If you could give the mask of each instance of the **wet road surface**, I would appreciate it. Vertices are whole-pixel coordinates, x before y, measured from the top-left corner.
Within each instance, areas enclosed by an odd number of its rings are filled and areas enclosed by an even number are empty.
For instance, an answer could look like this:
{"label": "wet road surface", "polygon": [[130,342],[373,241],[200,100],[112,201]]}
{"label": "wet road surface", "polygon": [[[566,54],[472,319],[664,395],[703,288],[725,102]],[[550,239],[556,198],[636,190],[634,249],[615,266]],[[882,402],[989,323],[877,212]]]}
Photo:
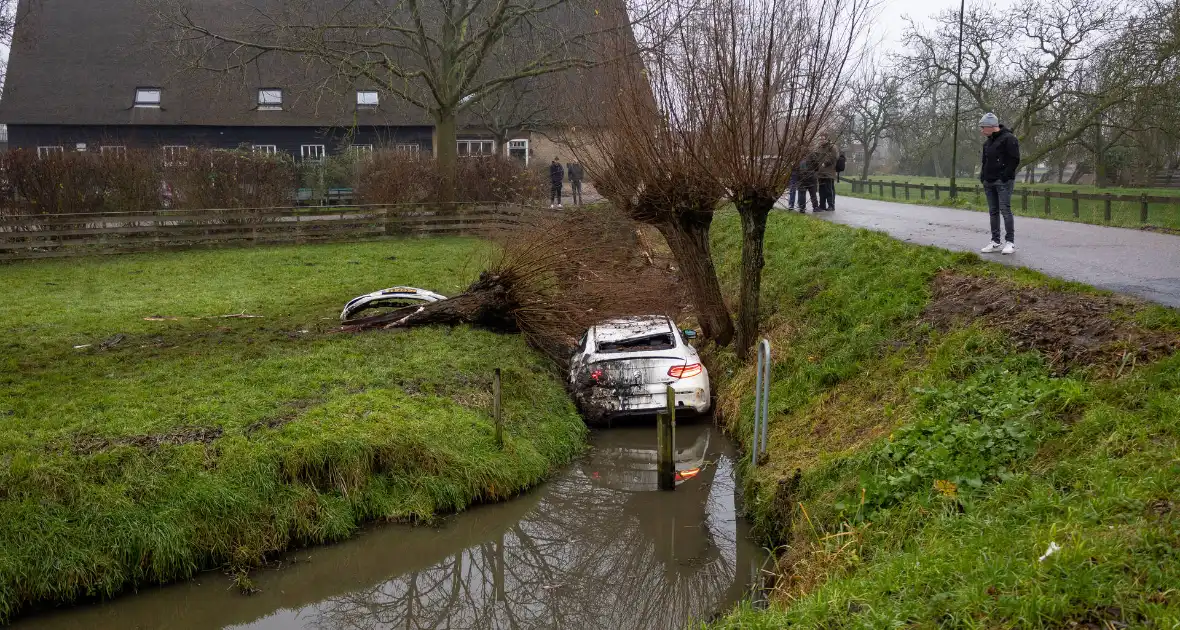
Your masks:
{"label": "wet road surface", "polygon": [[737,515],[738,490],[734,477],[734,450],[707,420],[677,427],[677,465],[682,481],[674,492],[655,491],[655,426],[598,431],[588,455],[539,489],[506,503],[478,507],[444,520],[439,527],[376,526],[343,543],[289,554],[284,568],[256,572],[252,577],[262,592],[250,597],[236,593],[226,576],[212,571],[186,583],[124,595],[109,602],[36,615],[17,622],[16,628],[170,629],[245,628],[261,630],[305,628],[430,628],[676,628],[729,609],[746,594],[763,559]]}
{"label": "wet road surface", "polygon": [[[982,255],[998,262],[1035,269],[1048,275],[1138,297],[1172,307],[1180,307],[1180,236],[1138,230],[1015,216],[1016,253],[1012,255]],[[839,196],[836,211],[819,214],[825,220],[885,232],[900,240],[958,251],[976,252],[990,240],[989,216],[985,213]]]}

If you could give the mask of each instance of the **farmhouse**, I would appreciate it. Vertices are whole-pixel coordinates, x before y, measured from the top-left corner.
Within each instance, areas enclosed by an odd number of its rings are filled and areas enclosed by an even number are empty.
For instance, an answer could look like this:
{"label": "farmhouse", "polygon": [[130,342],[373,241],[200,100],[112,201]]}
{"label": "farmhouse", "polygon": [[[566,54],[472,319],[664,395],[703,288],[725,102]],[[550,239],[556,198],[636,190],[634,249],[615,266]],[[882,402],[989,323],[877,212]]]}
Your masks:
{"label": "farmhouse", "polygon": [[[35,150],[42,156],[64,151],[122,152],[129,148],[161,148],[166,156],[197,146],[232,149],[246,148],[265,153],[285,152],[301,160],[316,160],[339,153],[385,148],[408,152],[435,152],[437,135],[429,113],[366,79],[333,77],[307,58],[273,55],[251,62],[237,72],[213,72],[180,55],[152,7],[168,0],[21,0],[15,36],[0,111],[0,123],[7,123],[10,148]],[[501,154],[536,163],[560,153],[541,124],[560,124],[553,110],[579,91],[558,83],[576,81],[577,72],[537,79],[543,87],[520,96],[531,101],[518,108],[508,99],[490,99],[501,111],[467,111],[459,117],[457,149],[459,156]],[[235,0],[207,0],[200,9],[218,23],[231,28],[252,19],[251,3]],[[550,109],[544,119],[537,115],[538,104]],[[512,117],[526,110],[531,117],[514,121]]]}

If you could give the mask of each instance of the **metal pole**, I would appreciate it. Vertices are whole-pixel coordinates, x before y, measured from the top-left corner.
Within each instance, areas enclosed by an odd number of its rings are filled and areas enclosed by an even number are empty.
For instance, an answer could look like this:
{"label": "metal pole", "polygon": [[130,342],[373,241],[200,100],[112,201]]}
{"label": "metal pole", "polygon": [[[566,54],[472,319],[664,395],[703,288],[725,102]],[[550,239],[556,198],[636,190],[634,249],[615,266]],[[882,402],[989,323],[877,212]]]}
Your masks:
{"label": "metal pole", "polygon": [[957,197],[957,188],[956,181],[959,125],[962,61],[962,53],[964,22],[965,0],[961,0],[959,24],[955,101],[953,120],[953,134],[952,159],[950,179],[950,197],[953,199]]}
{"label": "metal pole", "polygon": [[760,344],[760,348],[764,353],[763,371],[762,382],[763,387],[762,396],[762,434],[761,438],[762,446],[762,450],[761,454],[765,455],[768,445],[768,428],[769,406],[770,366],[770,344],[768,340],[763,339]]}

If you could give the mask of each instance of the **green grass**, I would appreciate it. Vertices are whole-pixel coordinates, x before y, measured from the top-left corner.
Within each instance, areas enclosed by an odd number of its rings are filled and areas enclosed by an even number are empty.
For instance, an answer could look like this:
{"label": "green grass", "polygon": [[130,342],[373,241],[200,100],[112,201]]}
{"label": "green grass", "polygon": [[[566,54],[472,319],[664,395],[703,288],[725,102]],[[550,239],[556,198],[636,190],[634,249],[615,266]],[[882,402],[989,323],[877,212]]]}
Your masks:
{"label": "green grass", "polygon": [[[1030,184],[1018,183],[1012,201],[1013,212],[1018,215],[1041,218],[1137,228],[1147,226],[1180,229],[1180,189],[1130,188],[1098,188],[1092,185]],[[987,202],[977,180],[969,178],[957,180],[961,195],[957,201],[951,201],[944,189],[939,200],[935,200],[933,190],[928,188],[925,192],[925,199],[921,199],[918,184],[949,186],[949,179],[943,178],[908,176],[871,176],[870,181],[886,182],[883,195],[879,186],[873,186],[871,191],[854,193],[850,182],[846,179],[837,185],[837,194],[862,198],[941,206],[987,212]],[[1097,200],[1079,200],[1078,217],[1074,217],[1072,199],[1050,199],[1050,212],[1045,214],[1044,199],[1030,194],[1025,202],[1020,192],[1023,188],[1032,191],[1076,192],[1080,194],[1147,195],[1177,198],[1177,204],[1149,203],[1147,223],[1141,222],[1141,204],[1137,202],[1111,202],[1111,221],[1105,221],[1105,202]],[[907,201],[902,185],[906,182],[912,184]],[[897,182],[896,198],[890,182]]]}
{"label": "green grass", "polygon": [[[774,352],[769,460],[746,476],[747,508],[763,541],[779,548],[778,582],[770,609],[738,608],[716,628],[851,627],[1057,628],[1076,622],[1168,628],[1180,625],[1180,424],[1180,354],[1111,379],[1085,369],[1057,376],[1040,353],[1015,348],[1004,331],[972,326],[941,332],[920,321],[935,273],[945,269],[1082,294],[1093,290],[980,262],[977,257],[903,244],[878,234],[776,212],[767,233],[764,305]],[[752,404],[752,368],[722,357],[732,376],[720,387],[727,423],[748,442]],[[727,286],[736,283],[740,233],[736,215],[718,216],[713,244]],[[1180,335],[1180,313],[1150,306],[1128,314],[1145,325]],[[1041,561],[1051,542],[1061,549]]]}
{"label": "green grass", "polygon": [[[136,585],[178,580],[211,567],[247,568],[290,546],[340,540],[366,521],[426,519],[482,501],[508,498],[538,481],[581,450],[585,428],[548,363],[516,338],[463,327],[352,335],[330,333],[344,302],[360,293],[397,284],[424,286],[450,295],[466,285],[487,249],[474,239],[431,239],[373,243],[139,255],[8,265],[0,269],[0,421],[0,622],[32,603],[69,601],[80,596],[106,596]],[[492,369],[504,369],[505,447],[497,448],[490,419]],[[215,318],[236,312],[264,316],[256,319]],[[101,346],[117,334],[125,337],[112,347]],[[147,316],[181,317],[177,320],[145,321]]]}

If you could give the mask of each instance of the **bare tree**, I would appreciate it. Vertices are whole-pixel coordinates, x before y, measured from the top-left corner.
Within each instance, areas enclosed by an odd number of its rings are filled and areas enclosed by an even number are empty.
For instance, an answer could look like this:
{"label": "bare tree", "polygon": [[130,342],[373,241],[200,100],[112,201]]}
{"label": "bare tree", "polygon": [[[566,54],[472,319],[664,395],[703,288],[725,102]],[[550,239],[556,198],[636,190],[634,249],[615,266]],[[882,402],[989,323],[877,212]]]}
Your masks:
{"label": "bare tree", "polygon": [[872,159],[881,141],[895,129],[903,114],[903,102],[902,79],[886,70],[874,69],[854,81],[850,87],[846,128],[851,140],[861,145],[863,157],[861,179],[868,179]]}
{"label": "bare tree", "polygon": [[[604,121],[599,130],[581,142],[576,132],[569,138],[579,158],[594,175],[596,189],[635,221],[654,227],[663,235],[688,287],[704,336],[722,347],[730,344],[734,334],[734,325],[724,300],[711,253],[710,230],[714,213],[725,192],[698,157],[703,139],[698,133],[682,133],[675,112],[682,112],[694,106],[683,99],[694,95],[681,89],[685,78],[680,45],[689,32],[683,30],[683,16],[665,16],[660,28],[668,32],[650,38],[663,42],[638,60],[619,56],[604,74],[587,106],[598,110]],[[621,34],[616,46],[624,49],[631,34]],[[690,17],[696,7],[682,7]],[[584,119],[596,115],[586,111]]]}
{"label": "bare tree", "polygon": [[631,25],[622,1],[600,4],[570,0],[455,0],[437,3],[420,0],[239,0],[231,12],[239,20],[226,21],[226,3],[210,3],[197,0],[146,0],[162,18],[171,36],[170,47],[194,68],[223,72],[252,70],[267,57],[280,56],[301,61],[318,90],[364,80],[429,113],[436,128],[435,150],[443,171],[453,179],[459,114],[517,82],[577,68],[591,67],[602,61],[597,44],[601,35]]}
{"label": "bare tree", "polygon": [[694,150],[740,213],[743,234],[741,276],[736,343],[738,357],[746,358],[758,334],[764,236],[770,211],[786,189],[791,171],[810,150],[815,135],[832,124],[838,95],[843,92],[849,61],[854,57],[869,4],[867,0],[715,0],[682,42],[684,109],[671,113],[674,126],[683,134],[697,136]]}

